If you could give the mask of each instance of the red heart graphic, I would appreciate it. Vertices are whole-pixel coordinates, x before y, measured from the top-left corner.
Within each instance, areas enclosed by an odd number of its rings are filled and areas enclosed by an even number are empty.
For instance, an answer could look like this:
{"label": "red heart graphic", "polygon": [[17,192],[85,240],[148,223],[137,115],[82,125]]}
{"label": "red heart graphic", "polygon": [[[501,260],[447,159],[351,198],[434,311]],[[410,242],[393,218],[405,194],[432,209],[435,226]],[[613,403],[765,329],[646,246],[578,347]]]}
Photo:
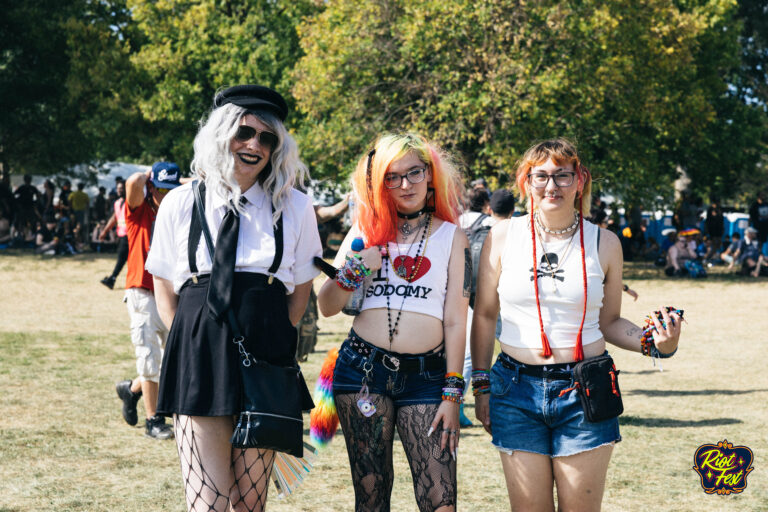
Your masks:
{"label": "red heart graphic", "polygon": [[410,279],[406,279],[409,283],[419,279],[421,277],[426,274],[431,267],[431,261],[426,257],[418,257],[421,263],[418,267],[418,271],[413,277],[412,274],[417,262],[412,256],[398,256],[393,260],[393,265],[396,270],[401,265],[405,267],[406,271],[406,276],[412,276]]}

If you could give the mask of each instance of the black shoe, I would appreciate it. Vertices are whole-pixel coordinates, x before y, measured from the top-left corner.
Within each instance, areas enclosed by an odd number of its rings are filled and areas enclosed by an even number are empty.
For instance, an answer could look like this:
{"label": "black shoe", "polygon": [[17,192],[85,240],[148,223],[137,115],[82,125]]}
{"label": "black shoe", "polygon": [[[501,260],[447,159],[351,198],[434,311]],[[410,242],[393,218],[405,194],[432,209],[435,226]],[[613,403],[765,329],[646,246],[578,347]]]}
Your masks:
{"label": "black shoe", "polygon": [[172,439],[174,436],[173,428],[165,423],[165,418],[161,416],[155,416],[146,420],[145,431],[145,436],[153,439],[162,440]]}
{"label": "black shoe", "polygon": [[99,281],[102,282],[100,283],[113,290],[115,282],[115,278],[111,276],[108,276]]}
{"label": "black shoe", "polygon": [[141,392],[135,393],[131,391],[131,380],[125,380],[117,383],[116,386],[116,391],[119,398],[123,401],[122,414],[124,419],[129,425],[133,426],[137,424],[138,420],[136,405],[142,394]]}

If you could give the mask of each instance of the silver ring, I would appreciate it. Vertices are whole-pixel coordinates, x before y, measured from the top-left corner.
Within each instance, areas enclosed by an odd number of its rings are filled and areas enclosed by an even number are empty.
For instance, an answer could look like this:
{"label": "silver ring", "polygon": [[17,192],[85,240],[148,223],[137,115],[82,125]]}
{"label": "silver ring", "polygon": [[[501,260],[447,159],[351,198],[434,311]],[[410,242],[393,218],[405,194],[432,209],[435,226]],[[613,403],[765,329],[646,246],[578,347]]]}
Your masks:
{"label": "silver ring", "polygon": [[450,433],[453,432],[449,429],[442,429],[442,432],[446,433]]}

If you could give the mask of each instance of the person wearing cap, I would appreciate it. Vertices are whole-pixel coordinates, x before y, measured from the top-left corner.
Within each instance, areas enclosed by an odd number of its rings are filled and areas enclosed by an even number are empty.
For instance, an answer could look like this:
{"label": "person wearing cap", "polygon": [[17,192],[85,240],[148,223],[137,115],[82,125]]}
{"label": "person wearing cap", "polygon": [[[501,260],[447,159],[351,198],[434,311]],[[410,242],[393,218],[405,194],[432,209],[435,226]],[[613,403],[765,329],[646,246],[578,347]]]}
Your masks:
{"label": "person wearing cap", "polygon": [[[305,311],[313,280],[318,273],[312,258],[322,255],[314,210],[310,198],[293,187],[306,179],[308,170],[299,158],[297,145],[283,124],[289,111],[285,101],[277,91],[259,85],[241,85],[219,91],[194,140],[193,179],[198,183],[186,184],[169,193],[159,210],[146,269],[153,275],[158,306],[163,322],[171,327],[163,360],[157,414],[173,417],[188,510],[261,510],[265,507],[275,451],[255,448],[235,448],[230,442],[241,406],[240,356],[226,317],[233,312],[243,336],[242,348],[255,359],[282,366],[293,365],[297,346],[296,325]],[[204,236],[192,224],[195,187],[202,187],[203,217],[213,238],[214,262],[210,258]]]}
{"label": "person wearing cap", "polygon": [[158,208],[170,190],[180,185],[180,168],[173,162],[156,162],[149,171],[134,173],[126,182],[125,218],[128,248],[126,286],[124,301],[127,305],[131,322],[131,340],[134,346],[138,376],[134,379],[119,381],[116,386],[117,395],[121,399],[123,419],[132,426],[138,423],[137,402],[143,396],[146,416],[145,435],[154,439],[168,439],[173,437],[173,432],[162,416],[156,414],[158,391],[162,354],[168,332],[158,313],[154,295],[154,286],[151,274],[144,269],[153,236],[153,226]]}

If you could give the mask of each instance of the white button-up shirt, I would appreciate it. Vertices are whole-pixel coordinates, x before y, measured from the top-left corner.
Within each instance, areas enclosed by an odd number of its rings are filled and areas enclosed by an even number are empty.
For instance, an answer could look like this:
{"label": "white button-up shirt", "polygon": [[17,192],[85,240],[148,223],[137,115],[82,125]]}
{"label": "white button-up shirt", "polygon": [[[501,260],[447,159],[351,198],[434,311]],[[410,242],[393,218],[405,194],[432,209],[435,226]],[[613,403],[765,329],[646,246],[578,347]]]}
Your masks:
{"label": "white button-up shirt", "polygon": [[[194,198],[190,182],[169,192],[162,202],[157,214],[150,251],[144,268],[152,275],[172,281],[175,292],[179,293],[181,287],[192,275],[189,267],[187,246]],[[292,293],[296,285],[310,281],[320,273],[313,263],[313,257],[323,255],[314,210],[310,199],[300,191],[292,188],[283,210],[283,230],[284,248],[282,261],[275,275],[285,286],[288,294]],[[267,274],[275,255],[275,243],[270,199],[257,182],[242,195],[248,200],[241,215],[235,267],[235,272],[250,272]],[[206,208],[205,216],[215,245],[219,228],[227,209],[227,202],[207,189],[205,201]],[[196,262],[199,274],[210,273],[212,266],[204,236],[201,236],[196,252]]]}

